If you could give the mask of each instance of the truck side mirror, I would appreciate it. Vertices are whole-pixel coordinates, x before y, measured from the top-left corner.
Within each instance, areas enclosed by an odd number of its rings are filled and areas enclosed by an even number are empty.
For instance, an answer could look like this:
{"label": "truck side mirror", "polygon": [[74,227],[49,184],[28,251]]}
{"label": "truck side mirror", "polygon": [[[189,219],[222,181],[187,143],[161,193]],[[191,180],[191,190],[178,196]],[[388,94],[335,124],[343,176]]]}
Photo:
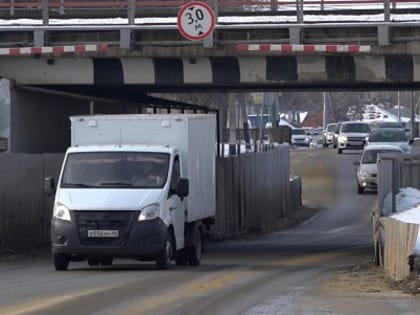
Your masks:
{"label": "truck side mirror", "polygon": [[188,196],[189,192],[189,183],[188,179],[182,178],[180,178],[177,188],[176,193],[181,199],[182,201],[183,199],[183,198]]}
{"label": "truck side mirror", "polygon": [[43,190],[44,188],[44,193],[48,195],[49,196],[53,195],[55,192],[55,181],[53,177],[48,177],[44,178],[44,185]]}

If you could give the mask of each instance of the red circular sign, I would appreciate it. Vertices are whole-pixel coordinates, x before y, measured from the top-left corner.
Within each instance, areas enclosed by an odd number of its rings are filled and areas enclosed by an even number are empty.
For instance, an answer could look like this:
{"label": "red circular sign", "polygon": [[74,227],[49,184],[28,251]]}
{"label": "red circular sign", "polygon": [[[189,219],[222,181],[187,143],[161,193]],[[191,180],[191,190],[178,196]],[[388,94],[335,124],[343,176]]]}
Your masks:
{"label": "red circular sign", "polygon": [[208,37],[214,30],[216,21],[216,17],[214,12],[210,6],[206,3],[198,1],[194,1],[186,3],[182,6],[178,13],[177,19],[177,23],[179,31],[185,38],[193,41],[197,41],[202,40]]}

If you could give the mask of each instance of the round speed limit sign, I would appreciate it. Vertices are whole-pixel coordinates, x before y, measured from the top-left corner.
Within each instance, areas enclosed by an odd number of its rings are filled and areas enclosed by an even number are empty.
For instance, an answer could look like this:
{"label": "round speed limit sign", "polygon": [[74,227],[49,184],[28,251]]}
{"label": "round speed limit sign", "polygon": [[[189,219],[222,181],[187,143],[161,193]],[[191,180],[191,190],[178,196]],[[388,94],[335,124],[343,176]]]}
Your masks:
{"label": "round speed limit sign", "polygon": [[178,13],[177,19],[177,23],[179,31],[185,38],[193,41],[197,41],[202,40],[206,38],[214,31],[216,20],[215,14],[211,7],[206,3],[198,1],[189,2],[182,6]]}

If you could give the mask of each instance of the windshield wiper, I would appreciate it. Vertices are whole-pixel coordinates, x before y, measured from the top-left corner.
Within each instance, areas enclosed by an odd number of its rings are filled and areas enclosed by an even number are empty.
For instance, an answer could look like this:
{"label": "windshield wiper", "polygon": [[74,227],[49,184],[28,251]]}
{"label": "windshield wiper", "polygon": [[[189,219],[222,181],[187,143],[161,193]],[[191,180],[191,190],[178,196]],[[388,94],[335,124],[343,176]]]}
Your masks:
{"label": "windshield wiper", "polygon": [[133,186],[133,184],[129,182],[103,182],[99,184],[102,186]]}
{"label": "windshield wiper", "polygon": [[63,183],[63,186],[68,187],[75,187],[88,188],[95,187],[95,186],[83,183]]}

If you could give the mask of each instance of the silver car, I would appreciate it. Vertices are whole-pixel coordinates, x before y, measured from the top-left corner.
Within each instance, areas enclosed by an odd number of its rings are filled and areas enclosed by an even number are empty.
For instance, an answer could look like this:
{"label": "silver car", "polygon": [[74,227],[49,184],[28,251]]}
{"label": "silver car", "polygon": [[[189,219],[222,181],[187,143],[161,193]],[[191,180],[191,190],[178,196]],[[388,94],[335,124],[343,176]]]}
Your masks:
{"label": "silver car", "polygon": [[334,139],[334,135],[336,126],[336,123],[331,123],[327,125],[323,134],[323,147],[328,147],[328,146],[333,144]]}
{"label": "silver car", "polygon": [[377,155],[380,153],[395,153],[402,154],[403,152],[401,148],[397,145],[377,145],[371,144],[365,148],[362,154],[360,161],[357,161],[353,164],[357,165],[356,175],[357,177],[357,190],[359,194],[363,193],[365,189],[377,189]]}
{"label": "silver car", "polygon": [[305,130],[302,128],[292,128],[291,131],[291,139],[292,145],[301,146],[310,146],[311,140],[312,140],[311,136],[307,135]]}

